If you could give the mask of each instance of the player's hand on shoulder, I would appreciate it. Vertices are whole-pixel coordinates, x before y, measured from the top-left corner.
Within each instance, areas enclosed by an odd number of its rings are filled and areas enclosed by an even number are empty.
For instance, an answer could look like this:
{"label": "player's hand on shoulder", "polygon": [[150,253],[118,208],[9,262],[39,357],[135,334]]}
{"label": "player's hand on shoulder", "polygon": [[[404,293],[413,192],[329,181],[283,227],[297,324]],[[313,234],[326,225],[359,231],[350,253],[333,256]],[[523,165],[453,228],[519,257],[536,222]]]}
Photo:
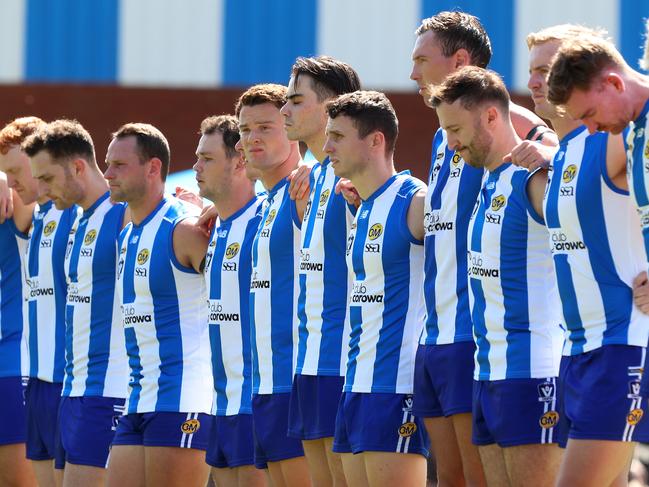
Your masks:
{"label": "player's hand on shoulder", "polygon": [[341,178],[337,183],[334,189],[336,194],[342,194],[343,198],[351,205],[355,206],[357,209],[361,203],[361,199],[356,189],[349,179]]}
{"label": "player's hand on shoulder", "polygon": [[196,193],[181,187],[176,187],[175,197],[185,202],[193,205],[202,210],[204,204],[202,198]]}
{"label": "player's hand on shoulder", "polygon": [[519,144],[508,154],[503,158],[503,162],[511,162],[518,166],[526,168],[531,172],[539,168],[547,169],[557,150],[557,147],[548,146],[535,141],[524,140]]}
{"label": "player's hand on shoulder", "polygon": [[13,201],[12,192],[9,186],[7,177],[4,172],[0,171],[0,223],[4,223],[8,219],[12,217],[13,213]]}
{"label": "player's hand on shoulder", "polygon": [[216,208],[213,204],[208,204],[202,208],[201,213],[195,223],[207,237],[209,237],[214,226],[218,215]]}
{"label": "player's hand on shoulder", "polygon": [[303,162],[289,174],[288,178],[290,182],[288,190],[290,198],[294,200],[304,200],[309,196],[310,190],[310,176],[313,164]]}
{"label": "player's hand on shoulder", "polygon": [[643,271],[634,278],[633,283],[633,296],[635,305],[645,314],[649,314],[649,280],[647,274],[647,272]]}

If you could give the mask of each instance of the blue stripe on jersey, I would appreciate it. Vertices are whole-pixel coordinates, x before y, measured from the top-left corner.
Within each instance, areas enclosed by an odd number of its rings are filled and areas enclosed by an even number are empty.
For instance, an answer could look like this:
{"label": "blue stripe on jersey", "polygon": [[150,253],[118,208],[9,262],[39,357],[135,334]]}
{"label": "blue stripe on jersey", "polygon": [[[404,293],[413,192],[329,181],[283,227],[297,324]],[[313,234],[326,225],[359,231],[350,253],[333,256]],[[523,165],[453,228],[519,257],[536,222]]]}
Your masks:
{"label": "blue stripe on jersey", "polygon": [[[170,321],[167,316],[180,316],[178,294],[170,260],[174,256],[172,239],[173,233],[173,222],[164,221],[156,235],[152,249],[157,249],[158,253],[151,252],[150,274],[151,292],[153,303],[154,318],[156,323],[165,323],[165,327],[156,327],[159,350],[160,363],[164,365],[164,369],[161,365],[161,376],[182,377],[183,371],[183,350],[180,320]],[[177,409],[180,403],[182,382],[174,380],[159,380],[159,388],[156,406],[156,410],[164,406]],[[167,291],[170,287],[176,298],[171,298]],[[165,288],[157,292],[155,288],[161,284]],[[177,336],[178,340],[170,340],[168,336]],[[167,253],[160,252],[161,249],[167,249]]]}
{"label": "blue stripe on jersey", "polygon": [[[261,379],[259,364],[259,356],[257,346],[253,344],[252,349],[252,373],[253,393],[257,393]],[[249,300],[251,339],[252,341],[256,335],[255,308],[255,294],[250,292]],[[254,245],[253,247],[253,255],[255,252]],[[265,221],[263,217],[261,221]]]}
{"label": "blue stripe on jersey", "polygon": [[21,345],[23,337],[23,279],[22,270],[23,260],[18,240],[21,239],[26,244],[27,236],[19,232],[13,220],[9,219],[0,225],[0,286],[0,377],[21,376]]}
{"label": "blue stripe on jersey", "polygon": [[[426,213],[424,224],[426,228],[425,246],[424,285],[427,313],[426,327],[420,343],[430,345],[461,342],[473,340],[470,305],[469,305],[467,269],[467,235],[470,218],[480,190],[484,171],[467,165],[458,154],[448,148],[444,131],[440,129],[436,132],[433,142],[428,191],[426,198]],[[455,285],[443,285],[444,276],[439,273],[445,273],[450,271],[455,272]],[[448,251],[451,244],[456,248],[454,253]]]}
{"label": "blue stripe on jersey", "polygon": [[350,315],[351,329],[349,347],[349,356],[346,374],[346,382],[353,383],[356,375],[357,359],[360,352],[360,348],[359,345],[362,332],[362,323],[363,319],[362,314],[362,306],[350,306]]}
{"label": "blue stripe on jersey", "polygon": [[[530,354],[531,344],[529,330],[530,319],[528,303],[529,299],[527,286],[518,286],[512,283],[519,281],[528,282],[528,272],[527,259],[517,261],[509,258],[513,248],[509,245],[517,241],[519,248],[526,248],[528,239],[528,227],[526,223],[517,227],[504,224],[500,258],[501,281],[503,289],[503,303],[505,311],[504,322],[514,324],[514,331],[507,334],[507,374],[511,370],[519,372],[524,371],[531,374]],[[526,180],[529,175],[526,171],[517,171],[512,177],[513,196],[517,187],[519,194],[525,194]],[[504,211],[503,222],[515,221],[516,216],[526,209],[520,206],[508,203]]]}
{"label": "blue stripe on jersey", "polygon": [[[209,326],[210,339],[212,350],[212,363],[214,379],[214,386],[216,391],[226,391],[227,377],[223,357],[219,354],[223,347],[221,340],[220,326]],[[214,271],[210,273],[210,278],[209,298],[218,299],[222,298],[221,271],[227,245],[216,245],[214,251],[210,265]],[[223,411],[227,410],[228,399],[226,394],[216,394],[217,404],[216,406],[218,411]],[[231,227],[231,221],[226,222],[222,222],[217,231],[223,232],[227,235]],[[240,287],[245,287],[245,280]]]}
{"label": "blue stripe on jersey", "polygon": [[[625,273],[630,262],[615,262],[610,245],[626,245],[625,242],[614,243],[617,236],[609,233],[605,213],[603,187],[621,195],[627,194],[611,185],[606,164],[608,134],[600,132],[588,136],[583,125],[562,138],[559,150],[553,161],[553,169],[545,204],[546,222],[552,234],[553,255],[564,317],[568,330],[569,355],[575,355],[589,351],[602,345],[613,344],[627,344],[629,328],[633,306],[631,289],[621,278],[617,271]],[[570,215],[575,210],[578,220],[578,232],[573,227],[575,223]],[[581,294],[577,292],[575,277],[580,277]],[[583,287],[588,284],[592,286],[586,296]],[[583,144],[583,151],[574,153],[570,150],[578,151],[578,144]],[[574,238],[575,233],[581,234],[582,243]],[[559,208],[561,204],[570,206],[570,211]],[[595,327],[602,328],[601,333],[593,334]],[[586,335],[586,328],[590,329],[590,339]],[[565,199],[574,196],[574,202]],[[582,315],[589,321],[584,324]],[[575,178],[577,184],[569,185]],[[604,314],[599,317],[600,307]],[[617,203],[608,199],[609,204]]]}

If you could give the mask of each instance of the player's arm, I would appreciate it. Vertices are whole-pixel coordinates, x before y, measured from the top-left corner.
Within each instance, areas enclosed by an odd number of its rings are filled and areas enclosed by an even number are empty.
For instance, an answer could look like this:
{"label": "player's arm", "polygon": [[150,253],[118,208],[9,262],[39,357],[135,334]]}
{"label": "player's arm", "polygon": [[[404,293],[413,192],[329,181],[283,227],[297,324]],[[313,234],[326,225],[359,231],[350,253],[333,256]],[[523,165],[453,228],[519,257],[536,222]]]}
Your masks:
{"label": "player's arm", "polygon": [[288,178],[290,182],[288,190],[290,198],[296,200],[308,199],[310,193],[311,179],[311,175],[314,164],[306,163],[303,161],[300,165],[289,174]]}
{"label": "player's arm", "polygon": [[539,169],[529,177],[526,187],[527,196],[532,207],[539,217],[543,218],[543,202],[547,184],[548,184],[548,173],[547,169]]}
{"label": "player's arm", "polygon": [[418,240],[423,240],[425,235],[424,226],[424,204],[427,190],[423,187],[412,198],[407,214],[407,223],[410,233]]}
{"label": "player's arm", "polygon": [[521,139],[540,142],[544,145],[553,146],[558,145],[558,138],[555,133],[551,130],[543,120],[534,113],[524,107],[510,102],[510,116],[515,130],[517,134]]}
{"label": "player's arm", "polygon": [[28,233],[32,223],[32,219],[35,206],[35,202],[29,205],[24,204],[19,196],[15,191],[11,191],[13,203],[13,218],[16,228],[23,233]]}
{"label": "player's arm", "polygon": [[511,162],[518,166],[527,168],[531,173],[538,168],[548,168],[550,163],[559,146],[550,146],[542,144],[538,142],[528,140],[524,140],[519,144],[508,154],[503,158],[503,162]]}
{"label": "player's arm", "polygon": [[176,224],[173,234],[173,249],[176,257],[180,264],[186,267],[190,267],[199,272],[203,272],[204,262],[209,241],[209,237],[204,234],[200,227],[196,226],[197,217],[189,217]]}
{"label": "player's arm", "polygon": [[609,178],[615,187],[624,190],[628,190],[628,183],[626,171],[626,163],[627,161],[624,140],[622,135],[617,135],[609,134],[607,144],[606,167]]}
{"label": "player's arm", "polygon": [[299,220],[301,222],[304,216],[304,214],[309,198],[310,194],[308,190],[301,198],[295,200],[296,209]]}
{"label": "player's arm", "polygon": [[8,182],[7,176],[4,172],[0,171],[0,223],[4,223],[5,220],[12,217],[13,213],[13,209],[14,203],[12,195],[12,192],[9,187]]}
{"label": "player's arm", "polygon": [[649,314],[649,282],[647,272],[644,271],[634,278],[633,285],[633,296],[635,305],[645,314]]}

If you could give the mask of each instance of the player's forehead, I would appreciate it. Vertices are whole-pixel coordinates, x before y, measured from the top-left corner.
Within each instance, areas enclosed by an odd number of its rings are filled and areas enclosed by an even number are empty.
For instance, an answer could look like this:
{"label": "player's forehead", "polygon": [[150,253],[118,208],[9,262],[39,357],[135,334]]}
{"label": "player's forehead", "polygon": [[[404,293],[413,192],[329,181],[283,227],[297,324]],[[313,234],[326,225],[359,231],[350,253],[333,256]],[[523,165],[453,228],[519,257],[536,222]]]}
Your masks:
{"label": "player's forehead", "polygon": [[412,54],[413,59],[420,57],[425,57],[437,54],[441,54],[441,47],[438,39],[436,35],[432,30],[428,30],[418,36],[415,41]]}
{"label": "player's forehead", "polygon": [[530,68],[533,69],[541,67],[547,67],[551,65],[552,59],[558,50],[561,44],[559,40],[552,40],[534,45],[530,48],[529,58]]}
{"label": "player's forehead", "polygon": [[440,123],[443,127],[456,125],[463,126],[471,123],[473,119],[477,116],[476,110],[469,110],[464,106],[461,97],[452,103],[442,102],[436,109]]}
{"label": "player's forehead", "polygon": [[217,130],[210,134],[202,134],[199,140],[196,152],[197,154],[204,153],[213,153],[217,152],[222,148],[223,144],[223,136],[221,132]]}
{"label": "player's forehead", "polygon": [[275,123],[279,121],[283,124],[282,117],[279,109],[273,103],[268,102],[254,105],[246,105],[241,108],[239,115],[239,125],[244,127],[267,123]]}

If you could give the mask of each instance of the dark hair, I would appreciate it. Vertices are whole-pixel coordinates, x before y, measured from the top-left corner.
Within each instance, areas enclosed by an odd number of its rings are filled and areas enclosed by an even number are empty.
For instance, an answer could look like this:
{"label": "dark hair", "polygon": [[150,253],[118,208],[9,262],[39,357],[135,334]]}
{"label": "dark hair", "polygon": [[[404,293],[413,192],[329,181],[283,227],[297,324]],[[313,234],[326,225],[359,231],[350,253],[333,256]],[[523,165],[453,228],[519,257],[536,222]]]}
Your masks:
{"label": "dark hair", "polygon": [[485,102],[492,102],[498,105],[505,115],[509,114],[510,97],[505,85],[500,77],[495,72],[474,66],[465,66],[447,77],[442,84],[434,88],[431,98],[431,106],[436,108],[443,103],[451,104],[459,99],[463,108],[470,110]]}
{"label": "dark hair", "polygon": [[251,106],[260,105],[266,103],[270,103],[274,105],[280,110],[286,102],[287,88],[283,85],[267,83],[268,84],[258,84],[251,87],[242,94],[237,101],[235,107],[235,114],[238,117],[243,106]]}
{"label": "dark hair", "polygon": [[150,124],[144,123],[127,123],[119,128],[116,132],[112,134],[113,139],[123,139],[132,136],[136,138],[136,146],[139,157],[142,163],[154,158],[158,158],[162,163],[161,172],[162,181],[165,181],[169,171],[170,161],[170,151],[168,141],[159,129]]}
{"label": "dark hair", "polygon": [[81,157],[85,159],[90,163],[96,166],[94,145],[90,135],[79,122],[72,120],[61,119],[45,124],[39,124],[38,129],[23,141],[21,148],[30,158],[42,151],[45,151],[57,162],[73,157]]}
{"label": "dark hair", "polygon": [[310,77],[312,81],[312,87],[317,96],[318,101],[321,102],[339,95],[356,91],[361,89],[360,80],[355,70],[348,64],[328,56],[319,56],[315,57],[298,57],[293,65],[291,74],[296,82],[300,76],[306,75]]}
{"label": "dark hair", "polygon": [[492,50],[490,40],[484,28],[478,18],[472,15],[457,11],[443,11],[422,21],[415,33],[419,36],[428,31],[432,31],[441,48],[444,57],[450,57],[460,49],[465,49],[470,55],[472,64],[484,68],[489,64],[492,54]]}
{"label": "dark hair", "polygon": [[563,42],[554,59],[548,78],[548,100],[555,105],[563,105],[568,101],[574,89],[579,89],[585,91],[589,90],[593,82],[605,68],[613,66],[624,66],[626,62],[610,42],[599,37],[583,35]]}
{"label": "dark hair", "polygon": [[7,154],[11,148],[13,146],[22,144],[25,139],[36,131],[40,127],[46,123],[43,120],[37,117],[30,116],[15,119],[4,127],[0,132],[0,153]]}
{"label": "dark hair", "polygon": [[327,103],[326,107],[329,116],[332,120],[341,115],[351,118],[355,127],[358,131],[360,137],[363,138],[375,131],[383,133],[386,144],[386,154],[394,153],[398,131],[398,120],[394,108],[385,94],[374,91],[355,91],[355,92],[342,95]]}
{"label": "dark hair", "polygon": [[231,158],[235,157],[238,154],[235,147],[240,138],[238,119],[231,115],[221,115],[217,116],[211,116],[203,120],[200,127],[200,135],[211,135],[218,131],[222,135],[223,143],[226,157]]}

